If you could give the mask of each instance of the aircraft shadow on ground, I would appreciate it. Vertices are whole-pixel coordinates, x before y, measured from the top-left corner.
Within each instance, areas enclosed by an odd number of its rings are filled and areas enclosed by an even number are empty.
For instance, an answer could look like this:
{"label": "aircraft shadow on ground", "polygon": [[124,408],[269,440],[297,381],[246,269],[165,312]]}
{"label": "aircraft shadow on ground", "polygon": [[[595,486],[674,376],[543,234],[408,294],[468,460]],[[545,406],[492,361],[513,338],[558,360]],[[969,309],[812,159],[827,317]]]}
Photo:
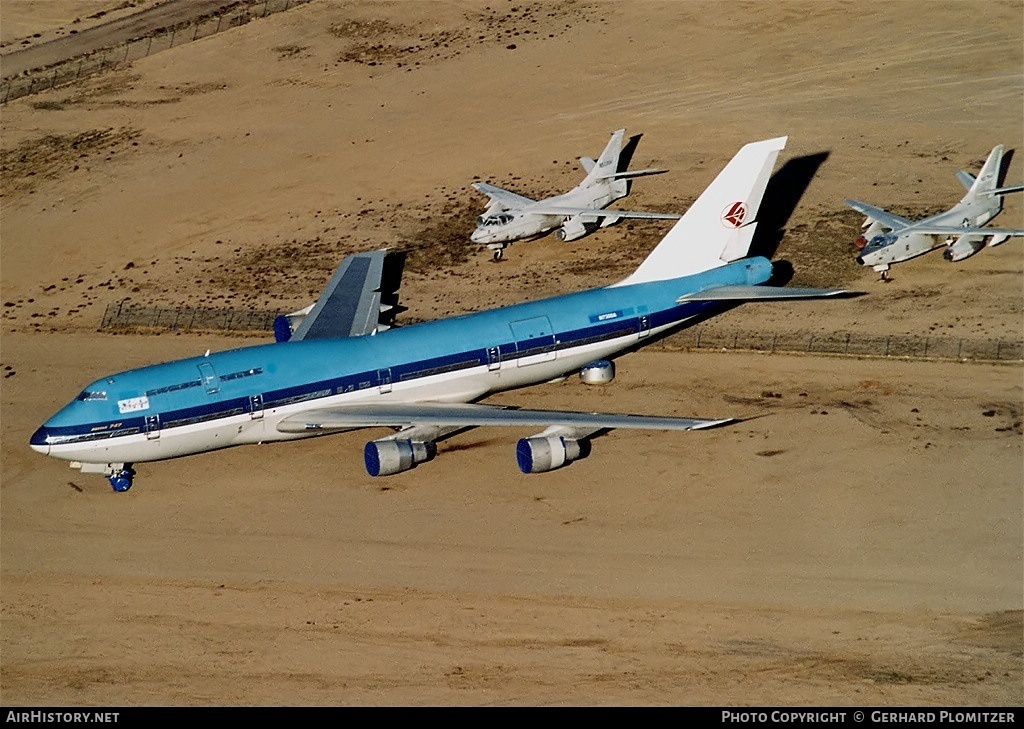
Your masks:
{"label": "aircraft shadow on ground", "polygon": [[1010,167],[1015,151],[1014,149],[1009,149],[1004,152],[1000,168],[998,182],[998,186],[1003,186],[1007,184],[1006,181],[1009,167]]}
{"label": "aircraft shadow on ground", "polygon": [[758,212],[758,223],[749,252],[750,256],[763,256],[770,259],[775,255],[785,233],[788,221],[818,170],[829,156],[829,152],[821,152],[788,160],[770,179]]}

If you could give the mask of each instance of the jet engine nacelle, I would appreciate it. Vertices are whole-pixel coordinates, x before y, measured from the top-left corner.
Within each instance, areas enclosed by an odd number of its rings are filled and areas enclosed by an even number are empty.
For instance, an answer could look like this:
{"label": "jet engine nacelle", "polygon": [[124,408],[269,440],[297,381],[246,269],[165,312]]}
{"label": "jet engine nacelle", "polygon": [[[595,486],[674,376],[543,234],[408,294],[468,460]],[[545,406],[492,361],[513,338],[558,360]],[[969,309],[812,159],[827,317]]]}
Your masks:
{"label": "jet engine nacelle", "polygon": [[529,438],[523,438],[518,441],[516,452],[519,468],[524,473],[536,473],[550,471],[558,468],[579,458],[582,451],[580,441],[575,439],[558,436],[537,436]]}
{"label": "jet engine nacelle", "polygon": [[962,236],[946,248],[943,254],[944,259],[951,262],[957,262],[965,259],[973,255],[985,247],[984,238],[980,236]]}
{"label": "jet engine nacelle", "polygon": [[408,470],[421,463],[433,459],[436,454],[436,444],[432,441],[416,441],[405,439],[383,439],[366,443],[364,450],[364,458],[367,471],[372,477],[390,475]]}
{"label": "jet engine nacelle", "polygon": [[580,216],[574,216],[564,222],[557,234],[558,239],[564,242],[572,241],[580,238],[594,231],[598,226],[598,222],[584,222]]}
{"label": "jet engine nacelle", "polygon": [[580,372],[580,378],[585,384],[592,385],[600,385],[609,383],[614,379],[615,373],[614,363],[608,360],[598,360],[584,365]]}

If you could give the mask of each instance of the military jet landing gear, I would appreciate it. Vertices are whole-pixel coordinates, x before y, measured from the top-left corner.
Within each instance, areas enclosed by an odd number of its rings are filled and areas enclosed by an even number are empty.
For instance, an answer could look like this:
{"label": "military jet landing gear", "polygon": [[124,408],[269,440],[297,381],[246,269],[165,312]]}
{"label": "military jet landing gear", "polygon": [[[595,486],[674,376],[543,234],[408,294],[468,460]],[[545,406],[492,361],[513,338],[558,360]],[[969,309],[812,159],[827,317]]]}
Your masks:
{"label": "military jet landing gear", "polygon": [[503,258],[503,248],[494,249],[492,256],[492,262],[500,262]]}
{"label": "military jet landing gear", "polygon": [[133,484],[133,478],[136,472],[131,468],[130,464],[126,464],[123,468],[116,470],[107,477],[114,491],[119,492],[124,492],[129,490]]}

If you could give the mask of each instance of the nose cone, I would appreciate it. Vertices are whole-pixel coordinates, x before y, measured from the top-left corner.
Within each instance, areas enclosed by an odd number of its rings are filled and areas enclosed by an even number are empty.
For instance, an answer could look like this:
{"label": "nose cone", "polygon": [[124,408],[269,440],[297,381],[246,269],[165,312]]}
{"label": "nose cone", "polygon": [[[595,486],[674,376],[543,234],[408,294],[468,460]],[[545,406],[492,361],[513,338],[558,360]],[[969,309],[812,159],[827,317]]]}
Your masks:
{"label": "nose cone", "polygon": [[484,243],[488,241],[489,236],[487,235],[487,231],[481,228],[477,228],[471,235],[471,241],[478,243]]}
{"label": "nose cone", "polygon": [[35,431],[30,440],[30,447],[34,450],[45,455],[49,455],[50,447],[47,440],[49,435],[49,432],[46,426],[41,426]]}
{"label": "nose cone", "polygon": [[866,265],[863,256],[857,256],[855,260],[858,264],[862,265]]}

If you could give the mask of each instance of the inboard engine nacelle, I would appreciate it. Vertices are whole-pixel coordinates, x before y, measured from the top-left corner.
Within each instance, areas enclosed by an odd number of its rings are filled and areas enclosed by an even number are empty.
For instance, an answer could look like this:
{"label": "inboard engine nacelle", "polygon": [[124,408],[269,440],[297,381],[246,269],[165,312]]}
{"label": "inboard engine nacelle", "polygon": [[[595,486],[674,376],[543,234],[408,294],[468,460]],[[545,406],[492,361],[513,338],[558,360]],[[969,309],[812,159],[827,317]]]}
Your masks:
{"label": "inboard engine nacelle", "polygon": [[382,439],[366,443],[364,450],[364,458],[367,471],[371,476],[393,475],[410,469],[419,464],[433,459],[436,454],[436,444],[432,441],[417,441],[406,439]]}
{"label": "inboard engine nacelle", "polygon": [[580,440],[555,435],[546,437],[542,435],[518,440],[516,452],[519,468],[524,473],[537,473],[550,471],[558,468],[579,458],[583,451]]}
{"label": "inboard engine nacelle", "polygon": [[948,261],[953,262],[957,262],[965,259],[973,255],[985,247],[984,238],[981,236],[961,236],[946,249],[943,253],[943,258]]}
{"label": "inboard engine nacelle", "polygon": [[595,220],[591,222],[585,222],[581,216],[577,215],[565,221],[559,230],[557,234],[558,239],[564,242],[576,240],[585,236],[597,229],[600,224]]}

